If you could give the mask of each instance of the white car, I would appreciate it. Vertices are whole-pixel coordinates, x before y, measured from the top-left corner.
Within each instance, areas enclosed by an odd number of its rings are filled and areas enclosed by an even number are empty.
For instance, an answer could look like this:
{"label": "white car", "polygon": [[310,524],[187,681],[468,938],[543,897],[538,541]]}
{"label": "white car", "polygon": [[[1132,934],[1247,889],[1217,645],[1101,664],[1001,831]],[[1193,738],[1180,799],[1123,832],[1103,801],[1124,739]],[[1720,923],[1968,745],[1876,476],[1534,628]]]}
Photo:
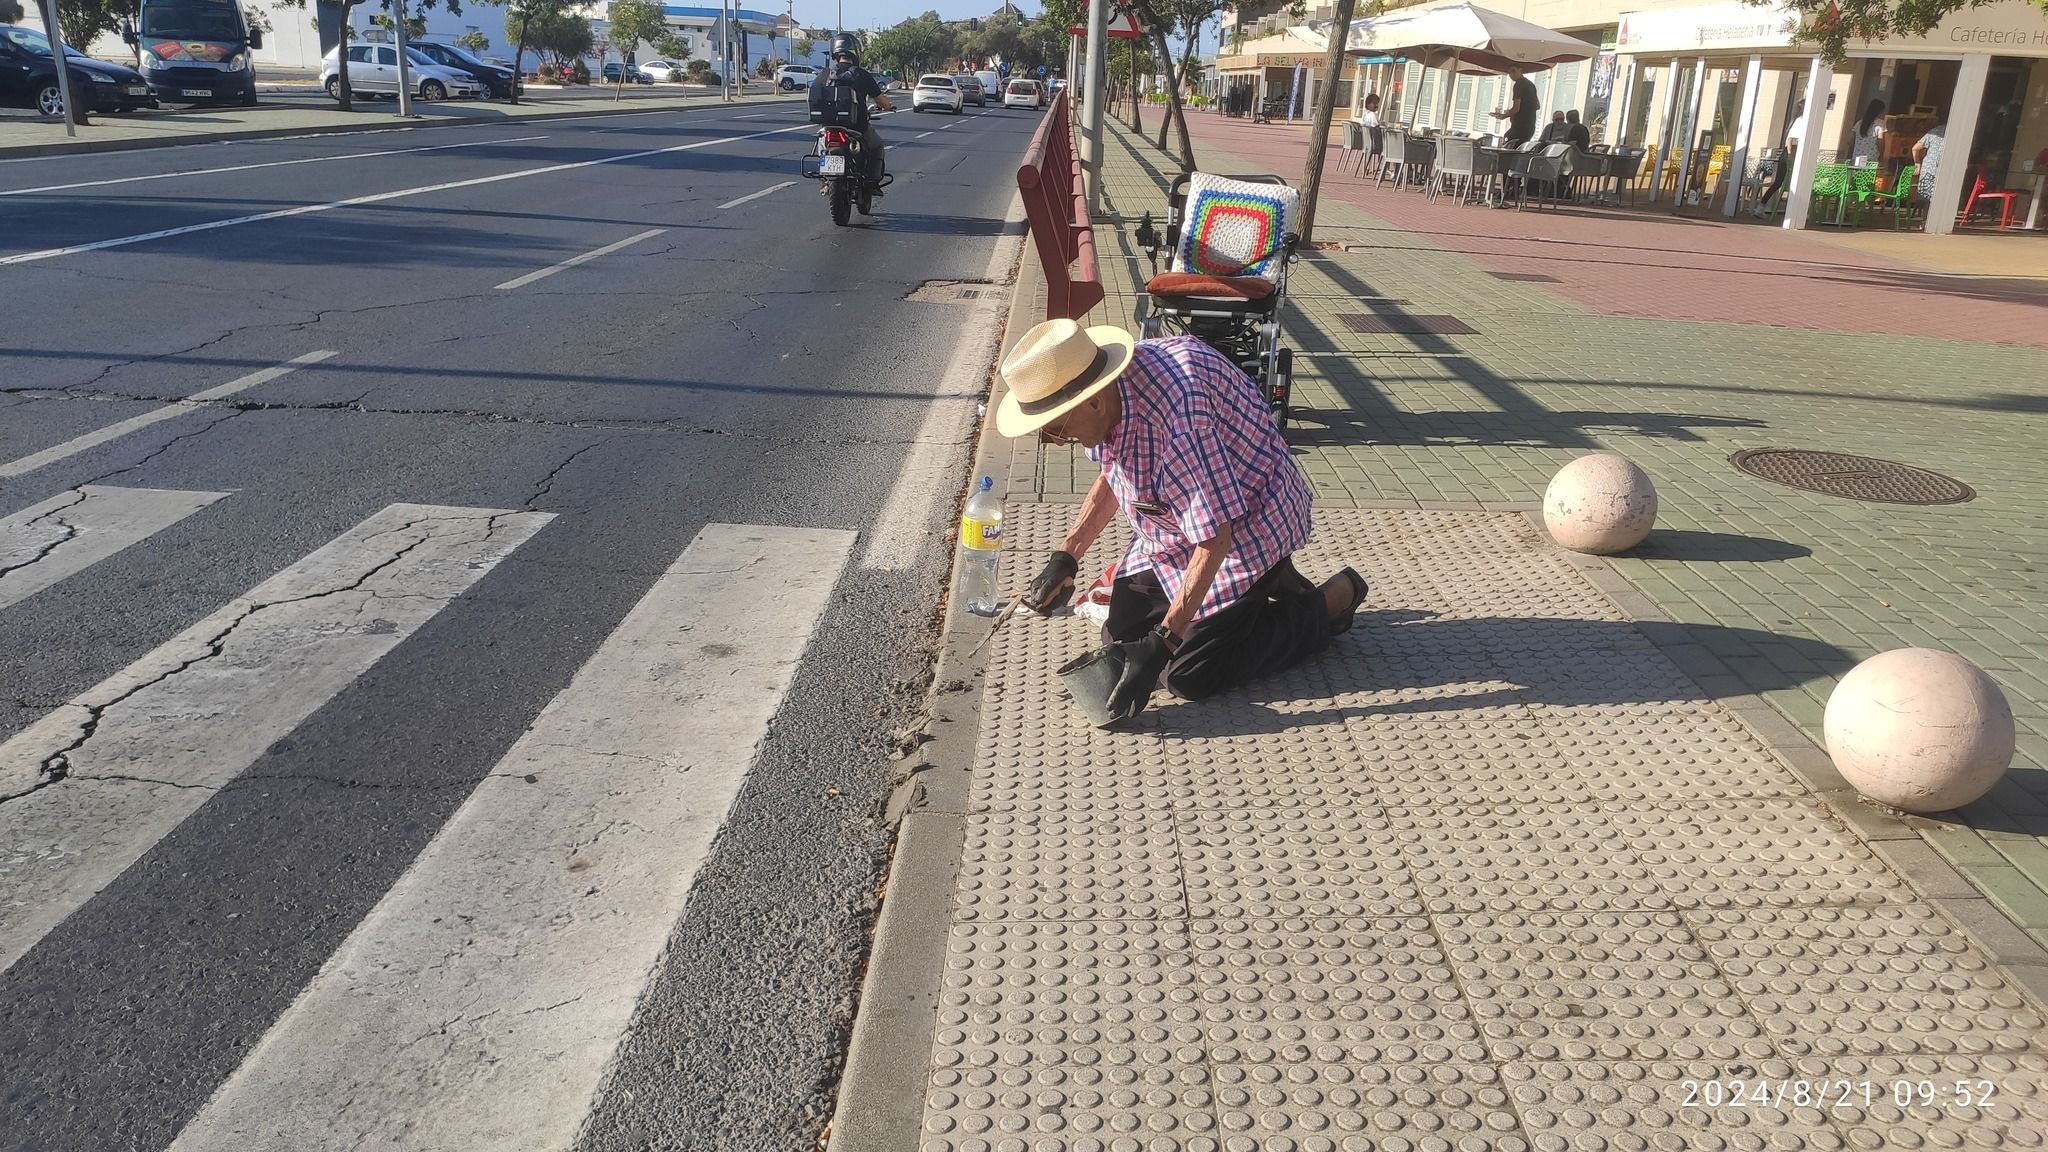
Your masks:
{"label": "white car", "polygon": [[779,68],[776,74],[775,82],[778,89],[787,92],[801,88],[808,89],[816,78],[818,70],[814,66],[799,64],[786,64]]}
{"label": "white car", "polygon": [[1003,93],[1003,107],[1008,108],[1022,108],[1035,110],[1041,106],[1040,87],[1036,81],[1025,79],[1015,79],[1010,81]]}
{"label": "white car", "polygon": [[952,77],[944,74],[928,74],[920,77],[912,95],[912,111],[921,112],[931,108],[939,108],[957,114],[963,112],[964,94]]}
{"label": "white car", "polygon": [[639,66],[639,72],[653,81],[666,83],[683,81],[686,74],[685,66],[681,63],[663,60],[655,60]]}
{"label": "white car", "polygon": [[[451,98],[475,98],[485,95],[485,88],[469,73],[440,65],[416,50],[408,49],[408,79],[417,98],[430,101]],[[386,44],[353,44],[348,46],[350,86],[352,93],[395,96],[399,90],[396,47]],[[321,86],[331,97],[339,99],[338,48],[327,54],[322,64]]]}

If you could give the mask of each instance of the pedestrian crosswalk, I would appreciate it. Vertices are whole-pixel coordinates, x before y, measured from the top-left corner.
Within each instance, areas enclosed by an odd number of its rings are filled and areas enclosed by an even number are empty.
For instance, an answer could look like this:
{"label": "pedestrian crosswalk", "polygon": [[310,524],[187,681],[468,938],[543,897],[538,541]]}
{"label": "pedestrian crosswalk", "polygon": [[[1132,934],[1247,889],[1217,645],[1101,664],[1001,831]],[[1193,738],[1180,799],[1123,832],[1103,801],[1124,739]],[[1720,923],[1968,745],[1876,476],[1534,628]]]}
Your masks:
{"label": "pedestrian crosswalk", "polygon": [[[572,1146],[709,851],[848,565],[856,532],[710,524],[686,545],[510,748],[224,1082],[203,1085],[170,1147],[179,1150],[566,1149]],[[42,957],[37,947],[277,744],[535,538],[556,518],[547,512],[396,503],[381,509],[0,743],[0,975]],[[250,495],[90,485],[0,518],[0,613],[221,501]],[[66,1147],[17,1130],[34,1147]]]}

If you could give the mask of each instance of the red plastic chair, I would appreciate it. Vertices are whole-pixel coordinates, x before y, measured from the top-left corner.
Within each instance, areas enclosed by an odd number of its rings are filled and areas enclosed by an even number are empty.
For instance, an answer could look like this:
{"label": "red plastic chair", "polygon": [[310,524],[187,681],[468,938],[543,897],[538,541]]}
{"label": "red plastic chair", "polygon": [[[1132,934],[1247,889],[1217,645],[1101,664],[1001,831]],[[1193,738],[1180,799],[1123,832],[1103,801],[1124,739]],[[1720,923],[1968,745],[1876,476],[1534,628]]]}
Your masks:
{"label": "red plastic chair", "polygon": [[2001,200],[2000,228],[2010,228],[2016,203],[2019,193],[2014,191],[1989,191],[1982,172],[1978,171],[1964,209],[1958,218],[1959,223],[1966,222],[1973,216],[1979,200]]}

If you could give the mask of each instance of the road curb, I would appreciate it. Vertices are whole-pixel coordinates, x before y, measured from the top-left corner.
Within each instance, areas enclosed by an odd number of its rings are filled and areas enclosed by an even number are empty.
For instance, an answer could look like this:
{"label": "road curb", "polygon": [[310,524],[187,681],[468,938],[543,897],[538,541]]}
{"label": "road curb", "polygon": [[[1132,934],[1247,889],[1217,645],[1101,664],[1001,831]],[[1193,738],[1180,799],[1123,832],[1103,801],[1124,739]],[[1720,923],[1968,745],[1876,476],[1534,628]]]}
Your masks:
{"label": "road curb", "polygon": [[[830,1152],[897,1152],[918,1146],[927,1075],[950,926],[950,909],[963,848],[970,782],[976,746],[989,621],[960,613],[950,603],[928,704],[930,739],[904,773],[890,801],[887,819],[897,824],[897,838],[829,1131]],[[1036,260],[1024,254],[1023,246],[997,357],[997,361],[1036,320],[1044,298],[1044,278]],[[975,473],[1005,478],[1006,502],[1017,496],[1011,453],[994,429],[993,413],[1002,391],[1000,380],[992,382],[974,459]]]}
{"label": "road curb", "polygon": [[[318,125],[248,131],[200,133],[175,138],[86,141],[16,146],[0,146],[0,160],[152,150],[193,145],[462,126],[491,126],[532,123],[560,119],[573,119],[692,110],[713,105],[705,104],[682,104],[667,108],[652,109],[628,106],[612,109],[575,109],[511,115],[488,119],[465,118],[425,119],[399,123]],[[738,103],[794,102],[796,98],[779,95],[759,98],[742,98]]]}

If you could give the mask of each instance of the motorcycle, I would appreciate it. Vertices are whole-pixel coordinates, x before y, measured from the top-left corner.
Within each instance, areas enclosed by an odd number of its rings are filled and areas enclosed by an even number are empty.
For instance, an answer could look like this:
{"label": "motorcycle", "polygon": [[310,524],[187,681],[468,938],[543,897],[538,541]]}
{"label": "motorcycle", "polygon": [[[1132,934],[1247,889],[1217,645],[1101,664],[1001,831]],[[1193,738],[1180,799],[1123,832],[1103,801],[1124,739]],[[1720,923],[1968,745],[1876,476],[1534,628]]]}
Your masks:
{"label": "motorcycle", "polygon": [[863,215],[872,215],[874,194],[893,181],[893,175],[884,175],[879,182],[868,175],[868,163],[863,151],[863,134],[848,128],[828,125],[819,127],[813,153],[800,159],[799,169],[801,177],[823,181],[821,191],[828,199],[831,217],[835,225],[846,226],[855,207]]}

